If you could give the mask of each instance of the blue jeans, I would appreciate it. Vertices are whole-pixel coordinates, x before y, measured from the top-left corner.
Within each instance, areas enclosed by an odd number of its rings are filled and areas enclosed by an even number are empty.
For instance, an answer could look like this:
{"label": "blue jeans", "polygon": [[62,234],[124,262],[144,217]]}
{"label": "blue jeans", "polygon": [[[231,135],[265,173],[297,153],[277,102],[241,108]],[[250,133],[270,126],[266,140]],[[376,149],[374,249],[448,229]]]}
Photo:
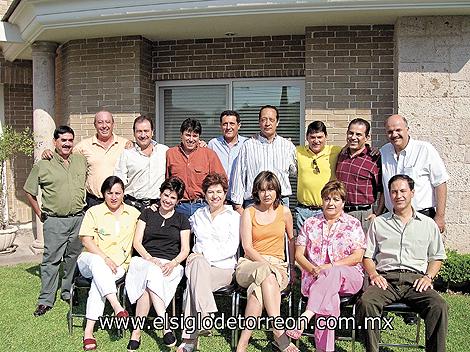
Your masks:
{"label": "blue jeans", "polygon": [[186,202],[177,204],[175,208],[176,211],[187,216],[188,218],[193,215],[196,210],[203,207],[207,204],[204,200],[197,200],[199,201],[191,202]]}
{"label": "blue jeans", "polygon": [[311,210],[307,208],[296,206],[294,210],[296,217],[296,224],[297,233],[299,233],[302,226],[306,219],[319,214],[323,211],[321,209],[317,210]]}

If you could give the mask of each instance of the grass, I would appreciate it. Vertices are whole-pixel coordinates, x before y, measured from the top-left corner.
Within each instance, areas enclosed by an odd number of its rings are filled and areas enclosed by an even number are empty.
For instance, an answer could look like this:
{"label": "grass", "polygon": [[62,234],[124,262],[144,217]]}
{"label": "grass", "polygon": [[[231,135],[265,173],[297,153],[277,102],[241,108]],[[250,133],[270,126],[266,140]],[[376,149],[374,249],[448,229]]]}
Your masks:
{"label": "grass", "polygon": [[[67,331],[67,318],[68,306],[58,299],[54,308],[44,316],[36,318],[31,315],[35,308],[40,284],[38,264],[24,264],[13,267],[0,267],[0,302],[2,309],[0,316],[0,340],[4,351],[34,352],[45,351],[51,352],[58,351],[82,351],[82,330],[80,326],[75,325],[72,336]],[[468,350],[468,318],[470,314],[470,295],[443,294],[450,307],[449,335],[447,341],[447,351],[454,352],[463,352]],[[98,351],[125,351],[129,336],[128,332],[123,339],[118,339],[114,331],[98,330],[95,335],[98,340]],[[200,351],[230,351],[230,334],[227,330],[220,335],[201,338]],[[393,321],[395,330],[384,333],[384,340],[398,342],[404,339],[412,339],[414,327],[405,326],[400,318]],[[152,331],[143,335],[140,351],[171,351],[161,343],[161,331]],[[271,351],[272,334],[256,331],[251,342],[249,351]],[[351,344],[345,341],[338,341],[336,345],[337,351],[351,351]],[[302,338],[301,351],[313,351],[313,346],[308,338]],[[389,348],[385,351],[413,351],[408,349]],[[356,351],[363,351],[362,346],[359,342],[356,346]],[[228,313],[228,303],[224,303],[225,309]]]}

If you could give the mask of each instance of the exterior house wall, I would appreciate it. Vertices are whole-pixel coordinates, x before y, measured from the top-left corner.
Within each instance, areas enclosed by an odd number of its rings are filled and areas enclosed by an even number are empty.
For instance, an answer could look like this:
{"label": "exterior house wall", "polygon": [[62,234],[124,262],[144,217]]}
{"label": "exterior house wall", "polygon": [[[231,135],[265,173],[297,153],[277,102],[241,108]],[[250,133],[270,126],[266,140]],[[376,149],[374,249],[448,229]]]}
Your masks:
{"label": "exterior house wall", "polygon": [[397,92],[397,102],[398,112],[407,118],[410,126],[411,137],[428,141],[434,145],[443,159],[449,172],[448,192],[446,218],[447,222],[446,243],[448,247],[456,248],[464,252],[470,252],[470,242],[468,238],[468,230],[470,222],[470,187],[470,25],[470,16],[455,16],[451,17],[412,17],[400,18],[396,26],[396,58],[398,79]]}

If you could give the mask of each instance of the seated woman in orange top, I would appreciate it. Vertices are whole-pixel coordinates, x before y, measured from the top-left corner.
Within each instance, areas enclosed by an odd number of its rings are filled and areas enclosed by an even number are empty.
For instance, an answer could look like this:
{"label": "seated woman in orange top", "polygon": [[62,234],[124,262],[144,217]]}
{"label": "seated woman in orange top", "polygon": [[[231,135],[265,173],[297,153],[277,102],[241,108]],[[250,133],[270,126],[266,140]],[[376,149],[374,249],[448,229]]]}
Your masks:
{"label": "seated woman in orange top", "polygon": [[[256,317],[260,316],[264,307],[269,316],[274,317],[280,316],[281,291],[286,288],[288,284],[287,263],[285,262],[284,239],[286,232],[289,239],[289,251],[293,254],[293,220],[289,208],[280,204],[281,196],[281,189],[279,181],[271,171],[263,171],[255,178],[252,191],[252,196],[255,201],[254,205],[245,209],[242,214],[240,231],[245,256],[239,259],[236,270],[236,279],[239,285],[247,289],[247,303],[245,313],[245,317],[251,316]],[[299,351],[289,340],[284,331],[273,329],[274,337],[274,345],[282,351],[291,352]],[[237,352],[242,352],[246,351],[253,330],[244,329],[241,334],[237,348]]]}

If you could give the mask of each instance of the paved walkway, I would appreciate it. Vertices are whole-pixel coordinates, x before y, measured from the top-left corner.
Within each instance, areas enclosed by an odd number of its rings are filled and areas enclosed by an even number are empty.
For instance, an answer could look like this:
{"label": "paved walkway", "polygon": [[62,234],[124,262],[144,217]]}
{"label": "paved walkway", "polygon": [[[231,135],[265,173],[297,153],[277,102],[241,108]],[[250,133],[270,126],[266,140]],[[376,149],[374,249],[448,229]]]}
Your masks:
{"label": "paved walkway", "polygon": [[35,255],[30,248],[30,245],[33,243],[34,237],[31,229],[20,229],[17,234],[14,244],[18,246],[13,253],[4,254],[0,254],[0,266],[16,265],[22,263],[40,263],[42,259],[42,255]]}

